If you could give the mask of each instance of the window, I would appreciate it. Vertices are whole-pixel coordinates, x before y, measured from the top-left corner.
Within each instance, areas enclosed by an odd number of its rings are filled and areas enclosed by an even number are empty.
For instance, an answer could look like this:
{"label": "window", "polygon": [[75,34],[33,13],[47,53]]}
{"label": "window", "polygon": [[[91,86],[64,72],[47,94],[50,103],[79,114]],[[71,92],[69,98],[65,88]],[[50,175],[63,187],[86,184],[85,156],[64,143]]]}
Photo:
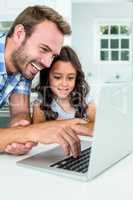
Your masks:
{"label": "window", "polygon": [[11,21],[1,21],[0,24],[0,32],[7,32],[10,27],[12,23]]}
{"label": "window", "polygon": [[[0,21],[0,38],[4,38],[3,37],[7,31],[8,31],[12,23],[11,21]],[[1,51],[2,45],[0,42],[0,53]],[[3,41],[2,40],[2,42],[3,42]]]}
{"label": "window", "polygon": [[97,43],[98,51],[97,61],[101,63],[108,62],[116,63],[121,62],[130,62],[131,60],[131,38],[130,27],[129,23],[125,22],[125,23],[119,21],[117,22],[106,21],[106,22],[97,24],[97,33],[96,38]]}

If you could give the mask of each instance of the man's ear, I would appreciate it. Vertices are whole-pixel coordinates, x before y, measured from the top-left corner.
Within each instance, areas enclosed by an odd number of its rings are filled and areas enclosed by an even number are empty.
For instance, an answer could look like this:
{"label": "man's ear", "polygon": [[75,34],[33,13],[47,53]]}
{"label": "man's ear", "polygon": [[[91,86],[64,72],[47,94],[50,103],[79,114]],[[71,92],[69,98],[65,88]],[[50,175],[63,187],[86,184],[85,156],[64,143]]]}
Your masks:
{"label": "man's ear", "polygon": [[13,37],[14,42],[18,45],[21,45],[25,38],[26,33],[25,32],[24,26],[21,24],[17,24],[19,25],[16,25],[14,30]]}

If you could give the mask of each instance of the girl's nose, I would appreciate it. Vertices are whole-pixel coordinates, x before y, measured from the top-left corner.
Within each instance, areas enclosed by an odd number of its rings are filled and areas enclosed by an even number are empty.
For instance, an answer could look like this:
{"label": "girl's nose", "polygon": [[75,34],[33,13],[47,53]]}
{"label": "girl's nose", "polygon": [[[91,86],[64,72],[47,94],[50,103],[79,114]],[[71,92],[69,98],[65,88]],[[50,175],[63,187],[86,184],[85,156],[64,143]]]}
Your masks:
{"label": "girl's nose", "polygon": [[67,85],[67,80],[64,78],[62,81],[62,85],[65,86]]}

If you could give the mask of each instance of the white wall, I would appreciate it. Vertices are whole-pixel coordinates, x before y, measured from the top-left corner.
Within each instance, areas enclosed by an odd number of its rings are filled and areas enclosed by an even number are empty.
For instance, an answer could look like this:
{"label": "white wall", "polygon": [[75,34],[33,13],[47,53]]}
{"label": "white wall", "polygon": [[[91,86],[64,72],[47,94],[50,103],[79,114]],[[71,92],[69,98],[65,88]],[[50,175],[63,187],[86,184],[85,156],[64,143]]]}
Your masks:
{"label": "white wall", "polygon": [[51,7],[58,11],[61,15],[62,14],[65,19],[71,24],[71,0],[52,0],[25,0],[21,1],[15,0],[0,0],[0,20],[4,19],[13,20],[22,10],[28,6],[37,5],[46,5]]}
{"label": "white wall", "polygon": [[[97,79],[106,80],[106,77],[114,73],[114,74],[121,73],[129,79],[131,78],[132,70],[132,66],[130,65],[125,65],[121,66],[117,65],[109,66],[106,65],[101,67],[95,63],[94,56],[95,51],[94,50],[94,23],[95,19],[102,18],[118,18],[122,19],[129,18],[133,21],[133,3],[125,3],[119,2],[121,3],[73,3],[72,6],[72,28],[73,32],[72,37],[72,45],[76,50],[78,53],[84,68],[85,72],[89,79],[88,73],[92,73],[92,79],[95,80]],[[99,74],[99,70],[100,68],[100,72]],[[100,73],[100,78],[99,76]]]}

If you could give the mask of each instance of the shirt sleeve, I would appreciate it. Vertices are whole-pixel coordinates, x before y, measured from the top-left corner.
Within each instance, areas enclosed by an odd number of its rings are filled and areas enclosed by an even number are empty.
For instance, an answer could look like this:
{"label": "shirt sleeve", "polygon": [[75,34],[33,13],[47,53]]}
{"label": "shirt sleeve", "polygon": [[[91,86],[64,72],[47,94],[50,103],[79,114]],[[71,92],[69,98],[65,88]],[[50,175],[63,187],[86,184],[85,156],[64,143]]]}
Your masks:
{"label": "shirt sleeve", "polygon": [[19,93],[27,95],[29,95],[31,90],[31,85],[32,81],[27,79],[22,76],[20,80],[12,92],[15,93]]}

